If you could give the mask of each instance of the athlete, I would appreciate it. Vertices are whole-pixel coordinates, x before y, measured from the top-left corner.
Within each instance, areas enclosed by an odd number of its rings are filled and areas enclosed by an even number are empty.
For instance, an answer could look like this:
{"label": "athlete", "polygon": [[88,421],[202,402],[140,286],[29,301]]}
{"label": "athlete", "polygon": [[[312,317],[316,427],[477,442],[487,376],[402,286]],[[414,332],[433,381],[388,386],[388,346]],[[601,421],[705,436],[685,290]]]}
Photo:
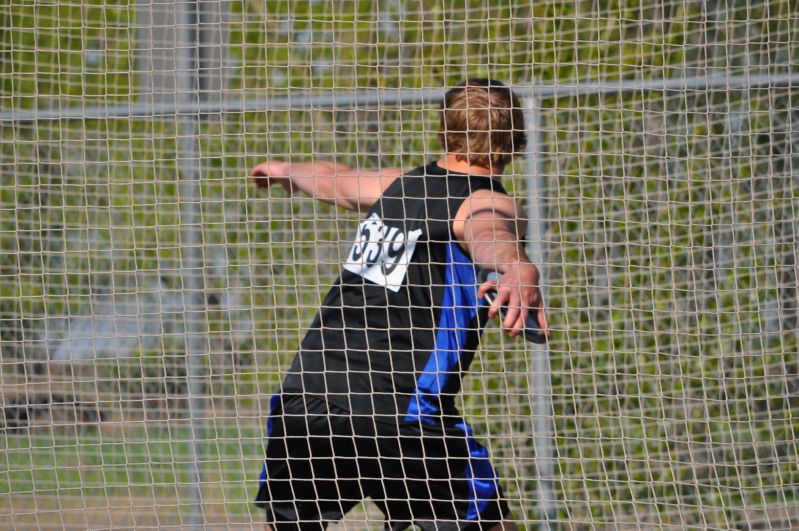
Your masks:
{"label": "athlete", "polygon": [[[423,529],[515,529],[487,453],[456,409],[455,399],[477,347],[482,326],[505,306],[502,328],[514,337],[522,332],[528,312],[535,312],[544,331],[549,332],[539,289],[539,272],[522,248],[525,223],[522,209],[505,191],[499,179],[509,162],[525,145],[523,117],[517,96],[500,82],[486,79],[469,79],[447,92],[442,103],[439,139],[446,153],[441,159],[406,173],[399,169],[360,171],[332,162],[265,162],[252,169],[255,184],[260,188],[278,185],[363,214],[340,277],[324,300],[303,341],[279,392],[271,400],[266,457],[256,501],[267,512],[267,529],[324,529],[368,496],[384,513],[387,529],[403,529],[413,524]],[[481,268],[498,272],[498,281],[479,282]],[[498,293],[490,306],[483,298],[491,289]]]}

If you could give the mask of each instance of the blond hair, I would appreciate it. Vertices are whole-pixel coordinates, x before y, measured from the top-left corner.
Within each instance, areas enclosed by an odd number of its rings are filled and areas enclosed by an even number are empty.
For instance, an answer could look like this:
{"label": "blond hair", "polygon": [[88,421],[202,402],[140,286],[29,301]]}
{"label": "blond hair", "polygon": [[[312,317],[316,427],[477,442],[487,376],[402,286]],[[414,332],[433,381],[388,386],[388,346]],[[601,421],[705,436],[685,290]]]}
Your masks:
{"label": "blond hair", "polygon": [[483,78],[466,80],[447,92],[442,102],[440,129],[438,133],[439,140],[446,153],[456,154],[458,159],[486,168],[500,170],[511,161],[512,157],[522,151],[526,144],[526,136],[524,130],[524,117],[517,95],[499,81]]}

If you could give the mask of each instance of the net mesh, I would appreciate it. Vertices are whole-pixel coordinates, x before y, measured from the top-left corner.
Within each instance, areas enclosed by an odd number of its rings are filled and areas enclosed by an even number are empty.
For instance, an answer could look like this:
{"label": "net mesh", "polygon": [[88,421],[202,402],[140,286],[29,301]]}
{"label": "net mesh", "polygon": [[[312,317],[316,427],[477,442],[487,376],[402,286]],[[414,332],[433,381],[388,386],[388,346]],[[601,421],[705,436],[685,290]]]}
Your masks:
{"label": "net mesh", "polygon": [[[531,240],[543,247],[543,286],[553,335],[544,353],[488,329],[458,404],[489,451],[515,520],[534,526],[546,519],[565,527],[791,528],[798,525],[799,360],[797,356],[797,183],[799,116],[794,70],[799,50],[795,1],[524,2],[364,0],[295,2],[263,0],[11,2],[0,5],[0,392],[0,514],[12,527],[62,528],[210,524],[258,526],[265,517],[252,503],[264,454],[268,402],[351,245],[357,215],[307,199],[255,191],[247,174],[260,160],[334,159],[357,168],[414,167],[439,157],[436,111],[443,89],[467,77],[497,77],[534,102],[535,149],[510,169],[506,188],[527,207],[542,204]],[[539,432],[533,354],[549,359],[550,457],[532,439]],[[369,502],[340,526],[380,529],[380,515]],[[551,487],[550,507],[541,501],[544,483]],[[531,163],[536,169],[537,189],[530,189]]]}

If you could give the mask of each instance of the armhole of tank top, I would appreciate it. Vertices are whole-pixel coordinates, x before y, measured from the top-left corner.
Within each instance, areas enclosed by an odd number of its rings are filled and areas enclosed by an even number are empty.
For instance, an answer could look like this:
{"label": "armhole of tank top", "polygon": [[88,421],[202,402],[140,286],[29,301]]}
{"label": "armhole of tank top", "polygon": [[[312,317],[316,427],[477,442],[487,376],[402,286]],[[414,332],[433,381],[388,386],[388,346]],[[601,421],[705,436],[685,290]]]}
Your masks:
{"label": "armhole of tank top", "polygon": [[[475,192],[479,190],[486,189],[508,195],[508,194],[501,182],[495,182],[491,177],[486,177],[487,181],[484,181],[484,185],[473,187],[469,184],[467,184],[467,190],[468,194],[463,196],[458,202],[454,212],[451,212],[451,218],[448,223],[448,228],[450,241],[456,242],[461,250],[471,259],[472,258],[467,249],[465,249],[461,242],[456,239],[453,225],[457,212],[466,200]],[[452,205],[448,196],[447,201],[447,207],[449,211]]]}

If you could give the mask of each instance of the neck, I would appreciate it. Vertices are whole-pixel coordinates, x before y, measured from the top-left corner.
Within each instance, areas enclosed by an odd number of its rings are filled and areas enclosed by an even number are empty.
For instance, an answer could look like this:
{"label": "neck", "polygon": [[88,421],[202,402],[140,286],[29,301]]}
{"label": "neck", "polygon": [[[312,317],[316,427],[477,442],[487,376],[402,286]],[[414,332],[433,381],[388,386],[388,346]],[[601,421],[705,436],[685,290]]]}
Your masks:
{"label": "neck", "polygon": [[453,154],[448,154],[437,162],[438,166],[448,171],[476,175],[483,175],[497,178],[501,177],[502,171],[505,168],[494,167],[494,172],[492,169],[469,163],[468,161],[459,159],[457,155]]}

